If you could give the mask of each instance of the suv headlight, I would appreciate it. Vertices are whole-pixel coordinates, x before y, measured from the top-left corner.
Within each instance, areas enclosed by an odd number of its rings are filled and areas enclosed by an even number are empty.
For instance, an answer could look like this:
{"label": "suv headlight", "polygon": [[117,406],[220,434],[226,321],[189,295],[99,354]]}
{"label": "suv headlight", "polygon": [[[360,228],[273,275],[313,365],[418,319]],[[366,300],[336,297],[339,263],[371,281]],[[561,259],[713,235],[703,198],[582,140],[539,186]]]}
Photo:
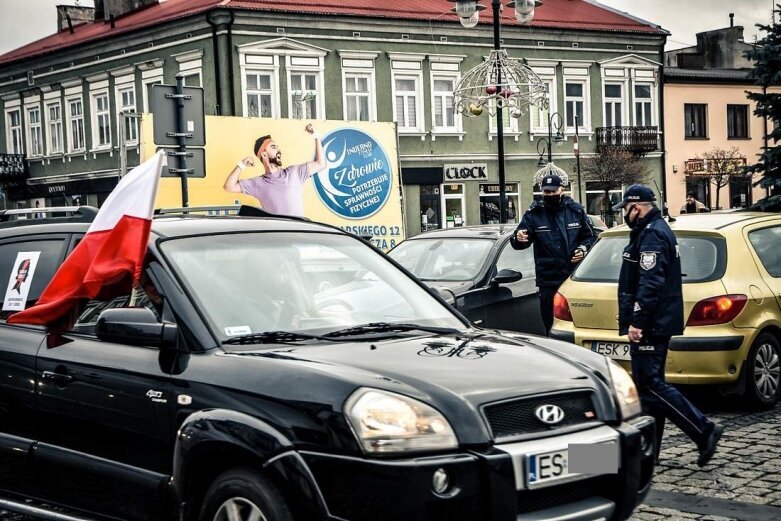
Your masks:
{"label": "suv headlight", "polygon": [[352,394],[345,404],[347,417],[365,453],[384,454],[429,450],[456,449],[458,444],[455,434],[445,417],[435,409],[421,402],[405,396],[381,390],[362,388]]}
{"label": "suv headlight", "polygon": [[631,375],[618,364],[611,359],[607,358],[609,370],[614,392],[621,412],[621,419],[626,420],[632,418],[642,413],[641,403],[638,392]]}

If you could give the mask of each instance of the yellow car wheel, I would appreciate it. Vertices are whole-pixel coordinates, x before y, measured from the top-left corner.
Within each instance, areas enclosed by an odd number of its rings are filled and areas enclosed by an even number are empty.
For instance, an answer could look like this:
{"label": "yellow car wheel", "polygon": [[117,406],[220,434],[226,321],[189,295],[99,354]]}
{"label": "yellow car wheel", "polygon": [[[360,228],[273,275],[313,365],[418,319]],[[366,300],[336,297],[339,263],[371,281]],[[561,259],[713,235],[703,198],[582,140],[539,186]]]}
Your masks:
{"label": "yellow car wheel", "polygon": [[781,346],[777,338],[769,333],[761,333],[753,344],[747,360],[746,383],[746,390],[747,396],[753,404],[763,408],[773,407],[781,395]]}

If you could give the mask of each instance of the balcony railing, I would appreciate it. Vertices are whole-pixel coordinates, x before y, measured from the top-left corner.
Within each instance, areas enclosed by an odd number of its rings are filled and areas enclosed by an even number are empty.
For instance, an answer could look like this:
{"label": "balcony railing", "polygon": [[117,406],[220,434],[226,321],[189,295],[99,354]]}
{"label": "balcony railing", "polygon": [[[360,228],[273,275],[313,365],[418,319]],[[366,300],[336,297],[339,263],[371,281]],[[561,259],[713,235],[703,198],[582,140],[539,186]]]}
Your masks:
{"label": "balcony railing", "polygon": [[606,148],[620,148],[628,151],[634,154],[644,154],[658,150],[658,127],[654,126],[639,126],[637,127],[600,127],[596,128],[597,150],[600,151]]}

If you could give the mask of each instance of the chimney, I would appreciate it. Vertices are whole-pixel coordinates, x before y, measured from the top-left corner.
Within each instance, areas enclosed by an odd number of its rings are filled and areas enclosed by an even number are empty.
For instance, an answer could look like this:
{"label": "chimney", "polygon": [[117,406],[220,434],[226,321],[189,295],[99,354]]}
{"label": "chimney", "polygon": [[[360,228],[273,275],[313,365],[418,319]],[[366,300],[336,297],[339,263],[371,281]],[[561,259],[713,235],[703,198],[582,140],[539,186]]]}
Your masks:
{"label": "chimney", "polygon": [[62,31],[69,28],[68,18],[70,18],[72,27],[87,23],[92,23],[95,19],[95,8],[81,6],[59,5],[57,8],[57,17],[58,31]]}
{"label": "chimney", "polygon": [[730,23],[730,28],[734,27],[734,13],[729,13]]}
{"label": "chimney", "polygon": [[117,19],[125,15],[147,6],[158,4],[158,0],[94,0],[95,6],[95,19],[110,22],[111,18]]}

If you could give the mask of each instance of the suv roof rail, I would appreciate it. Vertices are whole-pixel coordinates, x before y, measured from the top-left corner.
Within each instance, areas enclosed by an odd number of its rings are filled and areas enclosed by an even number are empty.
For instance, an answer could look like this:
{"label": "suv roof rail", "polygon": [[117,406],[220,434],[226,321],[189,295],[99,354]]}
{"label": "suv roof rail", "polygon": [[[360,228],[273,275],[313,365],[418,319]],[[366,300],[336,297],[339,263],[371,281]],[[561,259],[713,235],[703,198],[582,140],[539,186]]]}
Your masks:
{"label": "suv roof rail", "polygon": [[311,221],[304,217],[291,216],[272,213],[251,205],[216,205],[212,206],[181,207],[177,208],[159,208],[154,211],[155,216],[168,215],[181,215],[203,213],[210,215],[228,215],[250,217],[267,217],[288,219],[306,221]]}
{"label": "suv roof rail", "polygon": [[31,225],[55,223],[92,223],[99,209],[91,206],[61,206],[59,207],[46,207],[15,209],[0,210],[0,227],[22,226]]}

